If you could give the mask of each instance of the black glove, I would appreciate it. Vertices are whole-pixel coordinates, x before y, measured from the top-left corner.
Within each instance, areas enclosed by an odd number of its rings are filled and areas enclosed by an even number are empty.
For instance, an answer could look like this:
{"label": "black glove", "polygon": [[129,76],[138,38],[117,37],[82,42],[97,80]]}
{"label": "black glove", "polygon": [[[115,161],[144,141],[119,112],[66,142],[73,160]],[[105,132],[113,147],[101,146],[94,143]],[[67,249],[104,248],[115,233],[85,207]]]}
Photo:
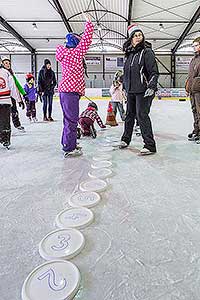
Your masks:
{"label": "black glove", "polygon": [[25,105],[23,101],[20,101],[19,103],[19,107],[23,108],[22,109],[22,111],[25,107]]}
{"label": "black glove", "polygon": [[148,89],[145,91],[144,97],[149,97],[153,95],[154,94],[154,90],[150,88],[146,88]]}

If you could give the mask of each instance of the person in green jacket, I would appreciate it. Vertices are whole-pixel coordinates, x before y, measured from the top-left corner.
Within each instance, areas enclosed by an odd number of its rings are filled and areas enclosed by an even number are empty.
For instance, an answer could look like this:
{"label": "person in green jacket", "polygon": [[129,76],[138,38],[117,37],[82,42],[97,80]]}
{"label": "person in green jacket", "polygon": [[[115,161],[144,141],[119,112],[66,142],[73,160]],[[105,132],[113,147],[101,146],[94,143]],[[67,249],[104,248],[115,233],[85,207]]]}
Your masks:
{"label": "person in green jacket", "polygon": [[9,71],[13,78],[16,86],[17,88],[19,100],[11,97],[12,103],[11,110],[11,114],[14,127],[18,129],[19,131],[24,132],[25,132],[25,130],[21,123],[19,119],[19,114],[17,108],[16,102],[18,102],[20,107],[23,109],[25,108],[25,105],[23,100],[21,96],[22,95],[26,102],[26,93],[14,74],[13,70],[11,68],[11,62],[9,58],[7,57],[2,57],[2,67]]}

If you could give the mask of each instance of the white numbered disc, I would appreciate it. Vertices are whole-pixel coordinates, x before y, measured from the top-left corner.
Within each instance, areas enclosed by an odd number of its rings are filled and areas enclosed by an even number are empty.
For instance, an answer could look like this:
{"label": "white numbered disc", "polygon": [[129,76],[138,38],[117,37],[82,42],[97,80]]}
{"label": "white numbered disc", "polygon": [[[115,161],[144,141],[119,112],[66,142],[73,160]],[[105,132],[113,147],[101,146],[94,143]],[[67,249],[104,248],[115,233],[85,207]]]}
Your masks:
{"label": "white numbered disc", "polygon": [[109,146],[110,147],[102,147],[97,150],[100,152],[109,152],[114,150],[113,147]]}
{"label": "white numbered disc", "polygon": [[22,289],[22,299],[25,300],[69,300],[73,299],[79,288],[80,282],[80,274],[78,268],[72,263],[68,261],[58,260],[53,260],[55,261],[50,261],[43,264],[34,269],[28,276],[24,282]]}
{"label": "white numbered disc", "polygon": [[104,181],[100,179],[90,179],[92,180],[85,181],[80,184],[80,189],[83,191],[93,191],[100,192],[104,191],[107,187],[107,183]]}
{"label": "white numbered disc", "polygon": [[80,253],[83,248],[85,244],[85,240],[83,234],[79,231],[75,229],[70,228],[68,229],[61,229],[54,231],[53,231],[46,235],[40,243],[39,246],[39,252],[42,257],[47,260],[56,259],[70,259]]}
{"label": "white numbered disc", "polygon": [[91,164],[91,166],[92,168],[97,169],[102,168],[106,168],[112,166],[112,162],[108,161],[98,161]]}
{"label": "white numbered disc", "polygon": [[99,168],[101,169],[96,169],[89,172],[88,171],[88,175],[92,178],[97,178],[104,179],[111,176],[112,174],[112,170],[104,168]]}
{"label": "white numbered disc", "polygon": [[103,160],[108,160],[112,159],[112,155],[110,154],[106,154],[108,153],[104,154],[103,154],[95,156],[93,158],[94,161],[103,161],[101,160],[105,161]]}
{"label": "white numbered disc", "polygon": [[72,195],[68,203],[69,203],[70,206],[75,207],[88,207],[88,208],[92,207],[96,205],[100,202],[101,199],[99,194],[95,192],[79,192],[73,195]]}
{"label": "white numbered disc", "polygon": [[87,208],[83,207],[78,207],[76,208],[66,209],[60,212],[61,213],[57,216],[55,221],[57,226],[60,228],[75,228],[80,229],[85,227],[89,225],[93,222],[94,216],[92,211]]}

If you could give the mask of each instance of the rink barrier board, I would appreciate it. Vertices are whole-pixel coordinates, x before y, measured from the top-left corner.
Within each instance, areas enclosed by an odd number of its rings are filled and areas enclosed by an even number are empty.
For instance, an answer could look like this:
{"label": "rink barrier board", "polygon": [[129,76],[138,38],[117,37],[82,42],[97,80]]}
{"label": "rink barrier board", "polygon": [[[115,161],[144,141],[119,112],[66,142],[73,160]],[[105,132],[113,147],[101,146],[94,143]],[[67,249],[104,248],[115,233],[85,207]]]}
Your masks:
{"label": "rink barrier board", "polygon": [[[159,97],[155,97],[154,100],[162,101],[167,100],[179,101],[182,102],[180,101],[190,100],[190,98],[188,97],[163,97],[160,99],[157,98]],[[100,100],[104,100],[111,101],[111,98],[109,97],[89,97],[89,99],[93,101]],[[54,100],[57,101],[59,101],[59,96],[54,96]],[[87,101],[89,100],[85,97],[81,97],[81,100],[87,100]]]}

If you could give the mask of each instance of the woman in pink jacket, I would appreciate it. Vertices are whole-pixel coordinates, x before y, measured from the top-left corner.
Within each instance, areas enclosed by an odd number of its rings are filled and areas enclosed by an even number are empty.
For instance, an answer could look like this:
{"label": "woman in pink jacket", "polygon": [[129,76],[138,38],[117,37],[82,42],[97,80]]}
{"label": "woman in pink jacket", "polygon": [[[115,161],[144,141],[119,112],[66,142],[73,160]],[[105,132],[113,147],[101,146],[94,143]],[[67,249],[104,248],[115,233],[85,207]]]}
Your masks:
{"label": "woman in pink jacket", "polygon": [[83,61],[85,55],[92,41],[92,36],[94,29],[94,27],[88,16],[84,16],[86,17],[86,23],[84,32],[82,37],[72,33],[66,34],[66,46],[57,45],[56,54],[56,59],[61,63],[62,71],[62,79],[59,85],[60,102],[63,112],[63,121],[64,125],[62,137],[62,144],[65,157],[72,156],[78,156],[82,154],[81,150],[77,148],[76,144],[77,140],[77,129],[79,114],[79,98],[85,94],[85,85]]}

